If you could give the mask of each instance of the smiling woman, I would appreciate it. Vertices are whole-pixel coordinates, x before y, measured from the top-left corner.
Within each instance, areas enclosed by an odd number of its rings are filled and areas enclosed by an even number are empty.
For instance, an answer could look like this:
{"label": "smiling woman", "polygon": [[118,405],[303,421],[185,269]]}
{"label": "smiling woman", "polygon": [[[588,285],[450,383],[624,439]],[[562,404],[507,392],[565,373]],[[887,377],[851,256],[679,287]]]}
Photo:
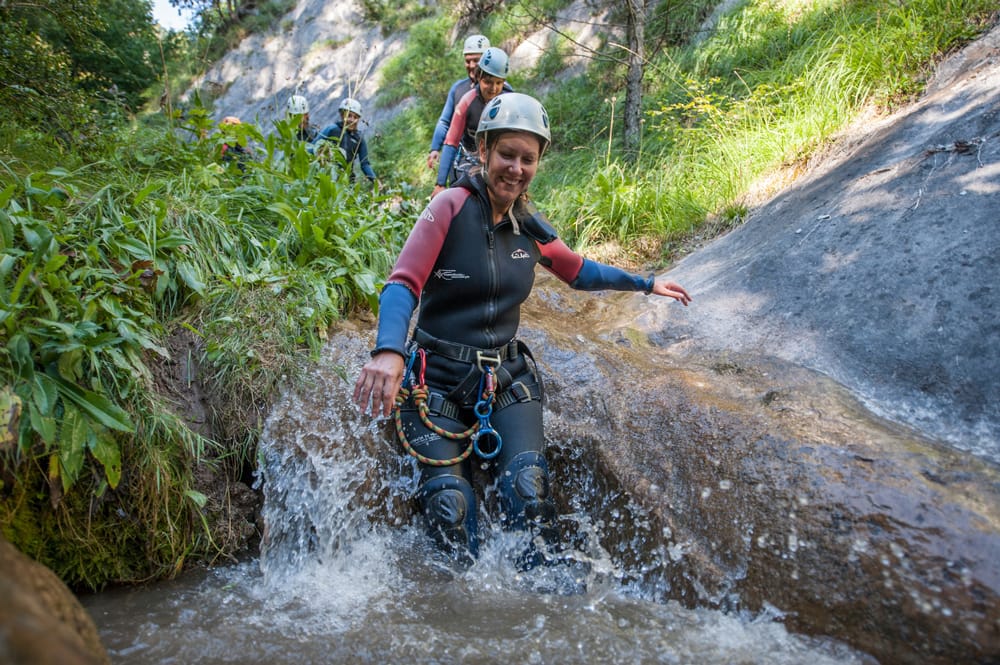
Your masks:
{"label": "smiling woman", "polygon": [[[490,470],[497,479],[504,526],[520,535],[513,562],[519,570],[573,562],[563,556],[556,504],[551,495],[542,424],[542,381],[529,347],[516,338],[522,305],[532,290],[538,263],[574,289],[637,291],[669,297],[687,305],[691,298],[681,286],[667,280],[641,276],[583,258],[568,248],[526,195],[551,138],[548,113],[532,96],[512,92],[494,97],[483,110],[475,133],[481,166],[435,196],[415,223],[381,294],[376,344],[355,385],[353,400],[363,410],[382,417],[395,412],[396,433],[404,449],[419,462],[418,500],[431,537],[460,567],[472,564],[479,554],[479,528],[473,469]],[[410,322],[419,302],[420,306],[413,337],[408,340]]]}
{"label": "smiling woman", "polygon": [[152,0],[153,20],[165,29],[170,30],[185,30],[190,27],[191,23],[194,19],[195,13],[188,9],[179,9],[171,4],[170,0]]}

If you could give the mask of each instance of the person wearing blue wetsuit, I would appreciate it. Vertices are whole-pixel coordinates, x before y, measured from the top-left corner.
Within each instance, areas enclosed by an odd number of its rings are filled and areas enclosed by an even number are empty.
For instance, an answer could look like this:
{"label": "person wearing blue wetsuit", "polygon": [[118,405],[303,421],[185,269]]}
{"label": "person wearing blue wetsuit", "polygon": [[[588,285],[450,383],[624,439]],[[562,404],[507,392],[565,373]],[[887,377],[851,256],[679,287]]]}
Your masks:
{"label": "person wearing blue wetsuit", "polygon": [[489,102],[499,94],[513,91],[506,81],[509,71],[509,59],[504,51],[496,47],[490,47],[481,56],[478,67],[477,84],[457,102],[441,153],[441,161],[435,186],[432,192],[432,198],[446,188],[448,181],[454,181],[469,172],[471,168],[479,165],[476,144],[476,134],[482,111]]}
{"label": "person wearing blue wetsuit", "polygon": [[[516,554],[516,565],[524,570],[559,557],[559,533],[545,456],[542,417],[542,383],[529,349],[516,338],[521,305],[533,289],[535,265],[540,264],[574,289],[639,291],[672,298],[686,305],[692,300],[684,288],[664,278],[644,277],[584,258],[570,249],[525,195],[551,139],[547,112],[535,98],[514,92],[495,97],[484,109],[476,135],[481,168],[433,198],[417,220],[381,293],[376,343],[354,386],[353,399],[359,408],[384,417],[397,410],[397,432],[404,449],[420,463],[417,498],[432,538],[458,562],[471,563],[479,553],[477,501],[473,487],[473,466],[487,465],[497,479],[504,527],[526,533],[524,552]],[[419,311],[413,337],[408,341],[409,323],[419,303]]]}
{"label": "person wearing blue wetsuit", "polygon": [[483,35],[476,34],[466,38],[463,47],[463,55],[467,76],[456,81],[450,88],[440,115],[434,130],[427,160],[427,168],[435,171],[438,167],[438,162],[443,143],[448,132],[456,104],[464,95],[475,87],[477,80],[479,58],[491,45],[489,39]]}
{"label": "person wearing blue wetsuit", "polygon": [[351,181],[354,181],[353,165],[356,159],[364,175],[374,184],[376,175],[369,161],[367,143],[358,129],[358,124],[362,116],[362,108],[360,102],[352,98],[345,98],[340,104],[339,109],[341,116],[339,120],[320,131],[314,143],[318,152],[325,143],[333,144],[338,147],[346,162]]}

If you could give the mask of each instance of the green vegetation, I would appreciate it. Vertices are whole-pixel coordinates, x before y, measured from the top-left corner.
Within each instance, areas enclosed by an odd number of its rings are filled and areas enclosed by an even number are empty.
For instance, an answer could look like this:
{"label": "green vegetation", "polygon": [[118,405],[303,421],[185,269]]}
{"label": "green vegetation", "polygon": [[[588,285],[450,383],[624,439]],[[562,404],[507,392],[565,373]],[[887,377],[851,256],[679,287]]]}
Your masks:
{"label": "green vegetation", "polygon": [[[351,183],[339,168],[316,165],[285,124],[267,138],[246,124],[215,132],[203,110],[190,113],[186,129],[193,142],[156,129],[122,126],[98,160],[89,154],[80,167],[38,166],[36,149],[52,142],[40,134],[8,134],[0,167],[0,276],[3,431],[0,524],[6,537],[71,583],[96,588],[110,581],[132,581],[171,574],[190,556],[209,557],[231,553],[233,546],[202,526],[206,496],[194,484],[196,466],[208,464],[233,474],[252,453],[263,411],[277,395],[281,382],[294,380],[300,364],[318,350],[331,323],[353,309],[375,307],[378,289],[415,211],[394,191],[374,193]],[[163,384],[169,380],[170,345],[178,332],[196,336],[205,394],[213,395],[215,436],[211,441],[191,431],[168,402]],[[221,145],[251,140],[262,147],[253,160],[219,160]]]}
{"label": "green vegetation", "polygon": [[[552,86],[554,65],[574,49],[565,38],[554,38],[533,71],[511,73],[515,89],[541,96],[553,121],[554,146],[532,189],[567,241],[580,249],[615,246],[617,260],[658,264],[668,258],[691,232],[709,219],[718,219],[720,229],[739,222],[749,203],[747,193],[754,181],[811,155],[867,108],[890,109],[919,93],[927,73],[939,57],[983,31],[996,17],[996,3],[989,0],[915,0],[901,4],[869,0],[748,0],[722,20],[705,40],[701,24],[716,2],[660,3],[646,26],[647,51],[653,53],[645,68],[641,150],[636,160],[623,159],[619,148],[624,100],[624,65],[612,39],[592,58],[586,74]],[[457,50],[445,51],[446,60],[415,80],[384,76],[385,93],[392,101],[406,94],[417,94],[417,104],[383,130],[386,145],[383,158],[406,169],[400,176],[428,179],[419,166],[447,84],[462,75]],[[544,19],[515,3],[488,18],[483,29],[498,41],[509,35],[524,35]],[[413,39],[398,64],[430,61],[442,53],[441,43]],[[429,35],[447,34],[437,26],[427,21]]]}
{"label": "green vegetation", "polygon": [[[248,29],[277,29],[290,1],[258,2],[256,15],[202,13],[201,33],[154,35],[142,0],[117,0],[113,18],[101,19],[96,0],[46,1],[0,6],[0,44],[11,57],[0,62],[0,466],[0,529],[7,538],[77,587],[168,576],[190,561],[230,556],[239,545],[198,475],[206,469],[232,479],[253,459],[262,416],[284,382],[294,382],[337,320],[357,310],[375,309],[378,290],[430,185],[424,157],[447,88],[463,74],[459,46],[447,42],[456,20],[451,1],[432,13],[424,3],[367,1],[364,10],[410,30],[406,49],[383,71],[380,106],[416,97],[371,143],[385,189],[372,192],[313,160],[288,125],[216,127],[197,100],[183,114],[174,110],[177,93],[198,70]],[[576,48],[563,37],[552,38],[535,69],[512,74],[514,88],[542,96],[553,120],[554,146],[532,189],[569,243],[633,264],[662,265],[693,231],[738,224],[748,212],[752,184],[811,155],[868,108],[890,109],[919,93],[925,74],[941,55],[972,38],[995,19],[996,0],[912,0],[903,4],[856,0],[749,0],[724,19],[704,40],[693,43],[714,1],[661,2],[645,27],[648,46],[641,151],[629,161],[620,156],[623,64],[611,37],[591,59],[585,76],[557,81]],[[510,47],[549,19],[565,1],[507,3],[478,24],[498,44]],[[201,388],[210,406],[210,433],[192,431],[177,397]],[[252,159],[221,159],[222,146],[254,144]],[[144,103],[154,107],[138,118],[131,114]]]}

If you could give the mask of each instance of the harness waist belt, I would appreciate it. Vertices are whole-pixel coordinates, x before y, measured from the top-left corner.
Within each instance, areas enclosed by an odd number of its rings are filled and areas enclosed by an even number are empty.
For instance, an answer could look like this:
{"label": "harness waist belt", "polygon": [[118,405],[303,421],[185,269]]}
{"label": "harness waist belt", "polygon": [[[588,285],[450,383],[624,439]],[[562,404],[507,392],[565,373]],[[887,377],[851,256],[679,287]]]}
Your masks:
{"label": "harness waist belt", "polygon": [[414,332],[413,338],[418,345],[448,358],[462,362],[477,364],[495,359],[501,362],[510,358],[516,358],[518,353],[518,340],[512,340],[506,344],[496,349],[483,349],[440,339],[433,336],[418,328]]}
{"label": "harness waist belt", "polygon": [[[502,392],[495,396],[495,409],[498,411],[512,404],[520,402],[526,402],[542,399],[538,385],[526,385],[518,380]],[[462,410],[460,406],[440,393],[432,392],[427,395],[426,406],[431,413],[440,415],[459,422]]]}

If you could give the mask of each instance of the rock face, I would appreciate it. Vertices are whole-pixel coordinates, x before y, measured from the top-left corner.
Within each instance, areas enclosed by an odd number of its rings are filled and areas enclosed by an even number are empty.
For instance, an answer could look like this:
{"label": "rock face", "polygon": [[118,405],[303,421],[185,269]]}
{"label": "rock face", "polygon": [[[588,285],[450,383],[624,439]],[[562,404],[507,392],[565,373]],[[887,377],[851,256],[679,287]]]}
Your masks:
{"label": "rock face", "polygon": [[27,557],[4,539],[0,537],[0,605],[0,662],[10,665],[108,665],[110,661],[92,620],[74,595],[51,570]]}
{"label": "rock face", "polygon": [[848,387],[875,412],[996,463],[1000,461],[1000,313],[1000,224],[1000,27],[943,63],[924,98],[907,110],[872,126],[855,129],[807,177],[753,212],[747,224],[682,260],[670,274],[694,294],[695,305],[673,317],[662,306],[638,324],[666,344],[685,338],[700,348],[726,349],[779,358],[820,371]]}
{"label": "rock face", "polygon": [[[267,34],[252,35],[210,69],[197,84],[214,98],[216,118],[232,115],[255,122],[266,134],[272,121],[283,116],[287,98],[296,93],[306,96],[309,101],[311,122],[321,127],[336,121],[340,101],[347,96],[358,98],[365,110],[361,128],[373,137],[385,122],[405,107],[406,103],[386,109],[376,105],[382,67],[405,46],[406,33],[383,36],[378,27],[364,23],[361,3],[355,1],[299,0],[277,29]],[[560,12],[555,24],[561,34],[571,36],[576,43],[593,48],[601,41],[601,29],[606,30],[606,8],[596,7],[585,0],[577,0]],[[510,52],[512,71],[521,71],[535,65],[544,50],[560,37],[553,30],[545,28],[527,36],[519,45],[501,45]],[[580,73],[590,58],[582,51],[566,59],[567,74]],[[455,78],[465,75],[461,60],[455,59]],[[465,35],[455,37],[459,43]]]}
{"label": "rock face", "polygon": [[649,513],[648,552],[659,551],[671,597],[691,605],[756,611],[776,607],[791,630],[836,637],[886,663],[996,662],[1000,653],[1000,474],[992,465],[935,444],[914,431],[877,418],[830,378],[781,361],[767,362],[735,354],[698,356],[648,347],[619,332],[596,340],[556,332],[593,319],[570,298],[560,296],[563,312],[545,311],[545,331],[524,331],[545,371],[548,396],[546,419],[556,478],[568,475],[560,460],[583,456],[604,472],[607,484],[637,501]]}

